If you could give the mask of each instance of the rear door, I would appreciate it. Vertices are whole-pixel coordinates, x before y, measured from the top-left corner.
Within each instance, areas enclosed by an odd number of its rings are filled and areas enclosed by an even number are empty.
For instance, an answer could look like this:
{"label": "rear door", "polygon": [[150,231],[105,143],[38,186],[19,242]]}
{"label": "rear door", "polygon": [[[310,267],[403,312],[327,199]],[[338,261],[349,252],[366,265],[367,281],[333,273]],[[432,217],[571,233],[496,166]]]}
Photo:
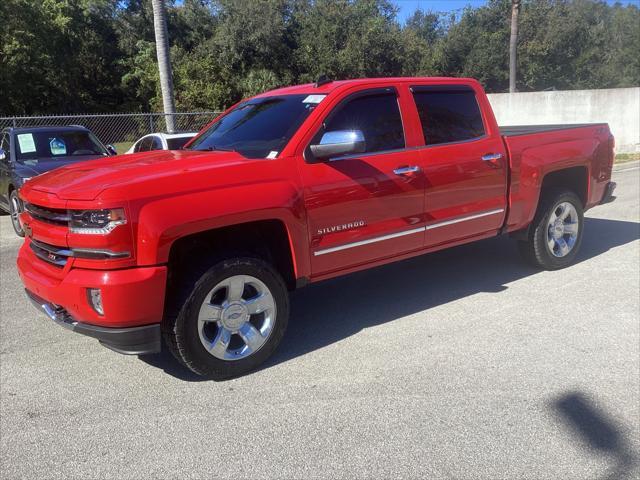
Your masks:
{"label": "rear door", "polygon": [[506,154],[502,140],[493,120],[483,116],[478,100],[480,93],[465,85],[413,86],[411,90],[417,108],[426,146],[421,151],[425,175],[425,201],[426,223],[425,246],[428,247],[498,231],[502,226],[505,214],[507,175]]}
{"label": "rear door", "polygon": [[343,98],[327,115],[311,143],[317,142],[323,133],[340,130],[361,130],[365,136],[366,149],[365,153],[348,155],[316,163],[303,163],[301,170],[311,243],[311,258],[312,274],[316,276],[415,250],[422,248],[424,232],[423,220],[424,178],[419,164],[420,154],[418,150],[407,148],[398,92],[395,88],[379,88],[358,91]]}

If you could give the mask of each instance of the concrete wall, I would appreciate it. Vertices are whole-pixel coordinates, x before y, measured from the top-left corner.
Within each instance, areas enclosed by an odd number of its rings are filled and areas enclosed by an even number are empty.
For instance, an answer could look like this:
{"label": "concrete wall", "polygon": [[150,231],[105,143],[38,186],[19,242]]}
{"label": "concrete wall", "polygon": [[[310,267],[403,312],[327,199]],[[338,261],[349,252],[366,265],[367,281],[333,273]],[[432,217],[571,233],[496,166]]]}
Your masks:
{"label": "concrete wall", "polygon": [[607,122],[616,139],[616,149],[617,153],[640,152],[640,87],[614,89],[536,92],[492,94],[488,95],[499,125],[503,126],[514,125],[539,124],[587,123]]}

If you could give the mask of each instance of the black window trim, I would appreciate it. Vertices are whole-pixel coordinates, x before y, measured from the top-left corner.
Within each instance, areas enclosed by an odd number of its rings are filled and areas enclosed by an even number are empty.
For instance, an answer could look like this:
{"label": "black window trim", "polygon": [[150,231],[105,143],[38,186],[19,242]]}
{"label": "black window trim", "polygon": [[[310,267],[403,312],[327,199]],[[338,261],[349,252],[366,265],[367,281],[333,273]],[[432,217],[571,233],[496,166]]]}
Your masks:
{"label": "black window trim", "polygon": [[[406,147],[406,130],[401,106],[399,102],[399,96],[398,89],[393,85],[388,87],[382,87],[360,90],[352,93],[343,98],[325,117],[305,148],[303,154],[306,163],[310,164],[315,163],[325,163],[344,160],[360,158],[364,158],[376,155],[382,155],[400,152],[415,148],[416,147]],[[359,154],[351,154],[334,157],[323,161],[316,160],[310,150],[311,146],[320,132],[324,129],[326,124],[340,111],[345,104],[357,98],[380,95],[395,94],[397,104],[400,115],[403,136],[405,147],[396,149],[391,149],[372,152],[367,152]]]}
{"label": "black window trim", "polygon": [[[474,142],[488,138],[487,125],[483,110],[478,102],[477,93],[471,86],[465,85],[460,85],[440,84],[438,85],[413,85],[409,87],[413,101],[417,110],[418,106],[414,94],[422,92],[435,92],[446,93],[447,91],[454,92],[470,92],[474,94],[474,98],[478,107],[483,125],[484,134],[480,136],[468,139],[450,142],[431,144],[427,144],[427,138],[423,138],[424,144],[419,149],[433,148],[443,146],[454,145]],[[424,137],[424,131],[421,124],[420,126]]]}

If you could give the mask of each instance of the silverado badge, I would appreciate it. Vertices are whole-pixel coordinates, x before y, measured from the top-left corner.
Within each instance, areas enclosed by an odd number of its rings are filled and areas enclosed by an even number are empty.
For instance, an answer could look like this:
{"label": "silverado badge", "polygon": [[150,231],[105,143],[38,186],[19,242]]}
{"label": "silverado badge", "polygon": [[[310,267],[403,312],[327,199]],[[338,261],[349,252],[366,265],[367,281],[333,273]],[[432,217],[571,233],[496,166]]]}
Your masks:
{"label": "silverado badge", "polygon": [[323,228],[317,229],[317,235],[323,235],[336,232],[358,228],[365,226],[366,222],[363,220],[359,220],[344,224],[331,226]]}

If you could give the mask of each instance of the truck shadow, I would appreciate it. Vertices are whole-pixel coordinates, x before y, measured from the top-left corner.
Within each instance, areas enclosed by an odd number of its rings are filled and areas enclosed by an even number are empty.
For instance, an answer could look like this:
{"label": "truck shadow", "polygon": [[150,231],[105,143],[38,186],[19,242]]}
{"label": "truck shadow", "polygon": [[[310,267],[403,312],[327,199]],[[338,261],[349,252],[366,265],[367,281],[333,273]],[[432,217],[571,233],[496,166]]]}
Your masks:
{"label": "truck shadow", "polygon": [[[276,353],[260,369],[265,369],[332,344],[357,333],[364,329],[391,321],[481,292],[499,292],[508,288],[506,284],[540,272],[524,263],[518,254],[515,242],[504,236],[452,248],[314,284],[293,293],[291,297],[291,314],[288,330]],[[605,219],[585,218],[585,234],[577,262],[585,261],[618,246],[640,239],[640,223]],[[143,361],[185,381],[203,380],[178,364],[167,351],[160,354],[140,357]]]}
{"label": "truck shadow", "polygon": [[582,448],[599,455],[604,455],[609,459],[612,465],[602,478],[607,480],[635,478],[632,474],[638,467],[638,455],[634,451],[621,426],[604,412],[596,403],[580,392],[571,392],[557,398],[550,403],[550,408],[561,423]]}
{"label": "truck shadow", "polygon": [[[507,284],[540,272],[524,262],[518,253],[515,241],[503,236],[448,249],[312,285],[293,293],[291,300],[291,315],[288,330],[279,348],[264,368],[283,362],[339,341],[365,329],[482,292],[499,292],[507,289]],[[611,249],[631,242],[640,238],[640,223],[605,219],[585,218],[585,236],[576,263],[590,259]]]}

